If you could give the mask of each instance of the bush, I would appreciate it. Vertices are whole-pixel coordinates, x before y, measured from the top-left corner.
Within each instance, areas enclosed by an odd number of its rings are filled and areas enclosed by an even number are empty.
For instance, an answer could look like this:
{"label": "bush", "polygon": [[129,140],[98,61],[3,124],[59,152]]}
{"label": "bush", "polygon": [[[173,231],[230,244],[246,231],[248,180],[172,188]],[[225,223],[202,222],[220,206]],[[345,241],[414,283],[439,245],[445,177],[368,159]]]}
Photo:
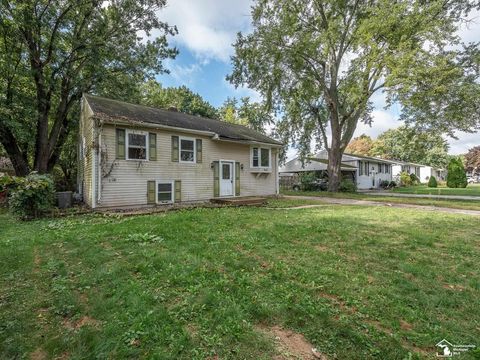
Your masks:
{"label": "bush", "polygon": [[348,192],[352,193],[357,191],[356,184],[350,179],[342,179],[339,185],[339,189],[337,189],[341,192]]}
{"label": "bush", "polygon": [[402,172],[400,175],[400,185],[403,186],[410,186],[412,184],[412,180],[410,176],[407,172]]}
{"label": "bush", "polygon": [[393,181],[390,181],[389,187],[392,188],[393,188],[397,187],[397,183],[396,182],[392,180]]}
{"label": "bush", "polygon": [[447,169],[447,186],[450,188],[465,188],[468,184],[466,175],[464,167],[461,159],[457,158],[450,159]]}
{"label": "bush", "polygon": [[317,178],[315,173],[313,172],[303,172],[305,173],[301,173],[299,179],[300,179],[301,187],[303,191],[312,191],[316,190],[315,182],[316,178]]}
{"label": "bush", "polygon": [[380,183],[380,187],[384,189],[388,189],[390,186],[390,182],[387,180],[382,180]]}
{"label": "bush", "polygon": [[428,187],[432,188],[436,188],[437,186],[437,182],[435,176],[431,176],[429,179],[428,183]]}
{"label": "bush", "polygon": [[40,175],[33,173],[24,178],[16,178],[17,186],[12,192],[9,201],[10,212],[17,217],[24,220],[38,217],[52,209],[55,197],[55,189],[52,179],[47,175]]}
{"label": "bush", "polygon": [[5,191],[10,192],[16,188],[18,186],[20,178],[15,177],[7,175],[0,177],[0,192],[4,192]]}
{"label": "bush", "polygon": [[411,184],[414,185],[418,184],[420,182],[418,176],[417,178],[416,174],[412,173],[409,175],[411,180]]}

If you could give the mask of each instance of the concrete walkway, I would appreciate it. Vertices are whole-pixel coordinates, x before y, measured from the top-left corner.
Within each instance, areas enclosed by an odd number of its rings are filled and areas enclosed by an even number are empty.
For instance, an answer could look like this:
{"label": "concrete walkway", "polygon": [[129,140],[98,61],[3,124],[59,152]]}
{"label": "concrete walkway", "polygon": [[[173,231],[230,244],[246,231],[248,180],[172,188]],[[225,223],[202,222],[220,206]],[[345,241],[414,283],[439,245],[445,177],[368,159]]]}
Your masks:
{"label": "concrete walkway", "polygon": [[[323,203],[345,205],[358,205],[367,206],[390,207],[404,208],[439,212],[455,214],[467,215],[480,216],[480,210],[474,210],[458,209],[441,207],[431,206],[415,205],[411,204],[391,203],[382,202],[366,200],[360,200],[341,198],[322,197],[308,196],[284,196],[285,200],[286,199],[315,200]],[[307,208],[304,206],[300,206],[297,208]],[[310,205],[310,207],[314,207],[315,205]],[[297,207],[293,207],[289,209],[294,209]]]}
{"label": "concrete walkway", "polygon": [[397,197],[418,198],[442,199],[459,200],[469,200],[480,201],[480,196],[456,195],[446,195],[424,194],[419,194],[399,193],[389,192],[367,191],[361,192],[368,195],[381,196]]}

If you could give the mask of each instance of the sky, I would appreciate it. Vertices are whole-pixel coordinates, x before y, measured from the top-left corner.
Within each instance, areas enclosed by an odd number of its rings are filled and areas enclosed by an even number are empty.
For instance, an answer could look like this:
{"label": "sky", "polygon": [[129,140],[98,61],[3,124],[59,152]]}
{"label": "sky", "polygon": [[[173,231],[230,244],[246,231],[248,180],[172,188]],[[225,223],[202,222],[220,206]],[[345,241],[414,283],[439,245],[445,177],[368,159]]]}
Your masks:
{"label": "sky", "polygon": [[[157,80],[162,83],[164,87],[185,85],[216,107],[220,106],[227,97],[240,97],[247,96],[256,101],[261,100],[261,96],[255,91],[244,87],[236,89],[225,78],[232,70],[230,57],[234,54],[233,44],[238,32],[247,33],[251,30],[251,19],[250,14],[251,0],[170,0],[165,7],[157,14],[161,20],[177,26],[179,34],[169,38],[169,44],[178,48],[180,54],[173,60],[168,60],[165,65],[171,73],[158,76]],[[375,137],[386,130],[400,126],[402,123],[398,120],[400,109],[398,105],[393,105],[390,109],[385,109],[384,96],[380,93],[373,97],[374,109],[372,114],[374,121],[371,127],[364,124],[359,124],[354,136],[365,134]],[[467,152],[469,148],[480,144],[480,133],[472,134],[457,132],[458,140],[447,138],[451,154],[461,154]],[[472,14],[473,21],[468,27],[464,26],[460,31],[461,38],[465,41],[477,41],[480,37],[480,12]],[[294,157],[296,152],[294,148],[290,148],[287,154],[288,159]]]}

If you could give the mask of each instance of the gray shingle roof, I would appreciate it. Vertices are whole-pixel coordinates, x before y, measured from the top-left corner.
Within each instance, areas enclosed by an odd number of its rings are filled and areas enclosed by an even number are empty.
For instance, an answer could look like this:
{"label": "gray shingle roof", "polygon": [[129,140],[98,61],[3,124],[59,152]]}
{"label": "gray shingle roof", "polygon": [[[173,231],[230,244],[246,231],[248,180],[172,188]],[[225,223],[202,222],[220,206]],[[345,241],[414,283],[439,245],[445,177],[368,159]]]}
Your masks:
{"label": "gray shingle roof", "polygon": [[166,110],[123,102],[121,101],[85,94],[84,96],[93,112],[94,116],[107,121],[124,120],[140,124],[147,123],[190,130],[203,131],[218,134],[220,139],[244,142],[258,142],[276,145],[283,145],[278,141],[273,139],[261,133],[243,126],[209,118],[191,115],[176,111]]}

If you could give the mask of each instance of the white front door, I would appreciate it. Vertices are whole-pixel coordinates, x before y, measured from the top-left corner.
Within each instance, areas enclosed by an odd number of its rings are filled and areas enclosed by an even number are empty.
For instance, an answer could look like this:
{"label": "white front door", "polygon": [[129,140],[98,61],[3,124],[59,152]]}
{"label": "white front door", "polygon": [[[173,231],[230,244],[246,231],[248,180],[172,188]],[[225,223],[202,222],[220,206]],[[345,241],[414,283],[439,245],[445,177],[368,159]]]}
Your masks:
{"label": "white front door", "polygon": [[233,196],[233,188],[234,190],[233,183],[234,179],[233,174],[233,162],[227,162],[221,161],[220,164],[220,196]]}

